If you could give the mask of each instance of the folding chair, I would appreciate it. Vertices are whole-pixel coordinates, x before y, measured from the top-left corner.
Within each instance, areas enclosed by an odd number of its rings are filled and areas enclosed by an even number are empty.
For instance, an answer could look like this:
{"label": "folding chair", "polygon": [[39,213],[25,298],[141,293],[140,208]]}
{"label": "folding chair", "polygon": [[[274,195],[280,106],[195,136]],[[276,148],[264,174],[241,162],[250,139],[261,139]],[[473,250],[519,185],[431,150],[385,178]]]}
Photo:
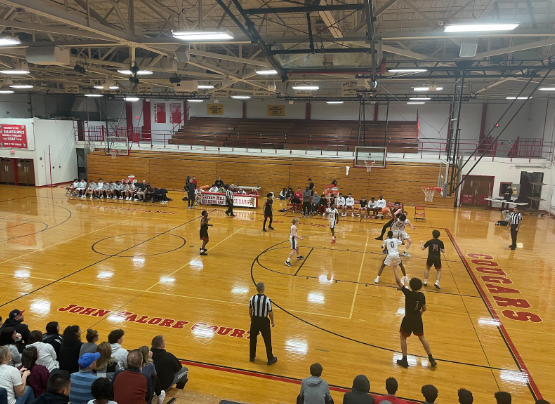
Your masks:
{"label": "folding chair", "polygon": [[425,214],[425,207],[423,206],[415,206],[415,211],[414,218],[415,222],[420,219],[421,220],[426,221]]}

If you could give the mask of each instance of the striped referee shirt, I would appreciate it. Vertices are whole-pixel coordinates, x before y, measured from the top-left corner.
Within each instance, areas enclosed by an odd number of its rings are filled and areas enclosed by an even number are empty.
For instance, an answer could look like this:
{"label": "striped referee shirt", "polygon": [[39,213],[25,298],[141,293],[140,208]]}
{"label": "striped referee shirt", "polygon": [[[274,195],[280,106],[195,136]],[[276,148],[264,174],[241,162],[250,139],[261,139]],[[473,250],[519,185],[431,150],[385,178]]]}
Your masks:
{"label": "striped referee shirt", "polygon": [[251,308],[253,312],[253,317],[257,317],[266,318],[272,310],[271,300],[266,295],[262,294],[256,294],[250,298],[249,303],[249,308]]}
{"label": "striped referee shirt", "polygon": [[510,215],[510,224],[513,225],[519,225],[521,220],[522,220],[522,214],[519,212],[512,212]]}
{"label": "striped referee shirt", "polygon": [[233,200],[233,192],[232,190],[228,188],[226,191],[226,197],[231,200]]}

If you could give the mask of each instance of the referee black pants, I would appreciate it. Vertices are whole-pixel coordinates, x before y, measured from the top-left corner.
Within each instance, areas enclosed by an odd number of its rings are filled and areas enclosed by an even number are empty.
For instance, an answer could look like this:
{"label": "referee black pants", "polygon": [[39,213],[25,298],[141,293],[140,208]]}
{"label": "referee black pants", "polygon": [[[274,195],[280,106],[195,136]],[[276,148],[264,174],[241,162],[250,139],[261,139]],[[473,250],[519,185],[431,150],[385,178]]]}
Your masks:
{"label": "referee black pants", "polygon": [[259,331],[260,332],[264,341],[266,348],[266,352],[268,361],[274,358],[272,351],[271,336],[271,331],[270,322],[269,318],[265,317],[265,318],[253,316],[251,320],[250,335],[250,359],[254,359],[256,355],[257,341]]}
{"label": "referee black pants", "polygon": [[231,200],[228,198],[226,198],[227,202],[228,208],[225,213],[229,213],[229,214],[233,215],[233,200]]}
{"label": "referee black pants", "polygon": [[517,231],[518,225],[516,224],[511,224],[511,228],[510,229],[511,233],[511,237],[512,241],[511,247],[515,247],[516,249],[516,244],[517,240],[518,230]]}

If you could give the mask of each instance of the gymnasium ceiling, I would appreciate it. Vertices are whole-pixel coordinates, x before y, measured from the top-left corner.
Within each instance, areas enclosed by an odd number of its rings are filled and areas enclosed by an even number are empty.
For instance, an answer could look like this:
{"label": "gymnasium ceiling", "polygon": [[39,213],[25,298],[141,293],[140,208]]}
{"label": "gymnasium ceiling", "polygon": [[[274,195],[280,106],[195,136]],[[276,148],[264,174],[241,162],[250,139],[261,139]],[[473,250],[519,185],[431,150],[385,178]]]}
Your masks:
{"label": "gymnasium ceiling", "polygon": [[[29,64],[30,75],[10,77],[14,83],[34,84],[33,92],[65,93],[68,86],[79,85],[79,93],[87,93],[93,85],[113,80],[120,86],[113,94],[138,93],[139,87],[118,71],[134,65],[154,73],[149,76],[139,76],[140,83],[152,83],[152,90],[146,89],[149,95],[172,98],[174,91],[170,76],[215,85],[215,89],[198,90],[198,97],[210,96],[214,91],[228,89],[231,94],[249,94],[267,92],[270,97],[292,97],[300,95],[290,88],[297,83],[316,84],[321,88],[306,96],[325,97],[340,96],[343,83],[357,81],[357,96],[372,99],[399,97],[414,94],[413,87],[435,85],[444,89],[434,94],[447,98],[452,96],[457,75],[465,68],[464,94],[472,98],[505,99],[505,95],[515,95],[531,80],[523,95],[529,95],[548,70],[555,52],[555,0],[292,0],[286,1],[264,0],[0,0],[0,30],[5,37],[18,37],[22,44],[0,47],[0,64],[8,68],[25,58],[27,52],[56,45],[70,48],[70,62],[64,65]],[[516,22],[520,24],[515,30],[501,33],[446,33],[443,28],[449,24],[470,22]],[[172,32],[185,30],[229,30],[233,35],[233,40],[217,42],[184,42],[173,37]],[[475,57],[459,57],[461,45],[477,45]],[[413,67],[428,69],[421,73],[389,73],[387,69]],[[259,76],[254,70],[275,68],[277,62],[281,75]],[[555,71],[544,80],[543,86],[555,87]],[[547,92],[537,92],[534,97],[548,96]],[[81,73],[74,70],[75,65],[82,66]]]}

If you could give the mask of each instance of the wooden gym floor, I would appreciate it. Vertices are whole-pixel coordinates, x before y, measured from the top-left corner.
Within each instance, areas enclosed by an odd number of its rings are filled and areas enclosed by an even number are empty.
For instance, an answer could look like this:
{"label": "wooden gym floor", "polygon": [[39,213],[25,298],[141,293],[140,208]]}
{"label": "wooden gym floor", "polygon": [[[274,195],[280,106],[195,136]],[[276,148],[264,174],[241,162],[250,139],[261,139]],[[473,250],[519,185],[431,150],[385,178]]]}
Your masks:
{"label": "wooden gym floor", "polygon": [[[385,379],[393,375],[400,383],[399,396],[421,401],[420,386],[433,383],[439,390],[438,403],[457,402],[457,389],[463,387],[472,390],[476,402],[492,402],[496,390],[510,391],[518,403],[533,403],[534,396],[554,400],[555,388],[552,384],[555,311],[553,268],[555,261],[548,248],[555,240],[553,219],[525,216],[516,251],[509,250],[509,230],[494,225],[501,213],[482,209],[427,209],[427,221],[409,232],[414,242],[410,250],[412,257],[404,259],[409,275],[423,277],[426,252],[419,250],[419,241],[431,238],[432,229],[440,229],[446,247],[441,291],[429,285],[425,290],[429,310],[424,316],[425,334],[439,363],[436,369],[428,368],[426,355],[416,337],[409,338],[410,369],[398,368],[394,361],[400,356],[398,331],[404,308],[403,294],[395,289],[392,271],[386,268],[378,286],[372,283],[383,256],[376,237],[384,222],[342,218],[337,228],[338,242],[332,246],[327,222],[319,218],[300,220],[301,250],[306,259],[285,267],[291,215],[275,214],[274,230],[263,234],[261,210],[236,209],[236,218],[226,218],[222,208],[208,207],[211,219],[209,256],[199,257],[199,209],[187,210],[178,192],[171,195],[175,199],[166,206],[119,201],[66,200],[65,190],[0,186],[0,272],[2,283],[0,316],[15,308],[26,310],[25,319],[33,329],[43,329],[48,321],[58,320],[62,327],[73,324],[98,330],[103,341],[111,329],[124,328],[124,347],[129,349],[148,344],[154,335],[165,334],[168,349],[191,369],[187,392],[170,392],[185,401],[187,394],[206,394],[248,403],[293,403],[299,390],[299,380],[309,375],[309,364],[320,361],[324,368],[323,376],[334,388],[332,394],[337,403],[358,373],[368,375],[373,393],[385,394]],[[248,362],[248,298],[255,293],[253,282],[263,281],[275,305],[276,326],[272,335],[277,364],[267,367],[261,338],[256,362]]]}

